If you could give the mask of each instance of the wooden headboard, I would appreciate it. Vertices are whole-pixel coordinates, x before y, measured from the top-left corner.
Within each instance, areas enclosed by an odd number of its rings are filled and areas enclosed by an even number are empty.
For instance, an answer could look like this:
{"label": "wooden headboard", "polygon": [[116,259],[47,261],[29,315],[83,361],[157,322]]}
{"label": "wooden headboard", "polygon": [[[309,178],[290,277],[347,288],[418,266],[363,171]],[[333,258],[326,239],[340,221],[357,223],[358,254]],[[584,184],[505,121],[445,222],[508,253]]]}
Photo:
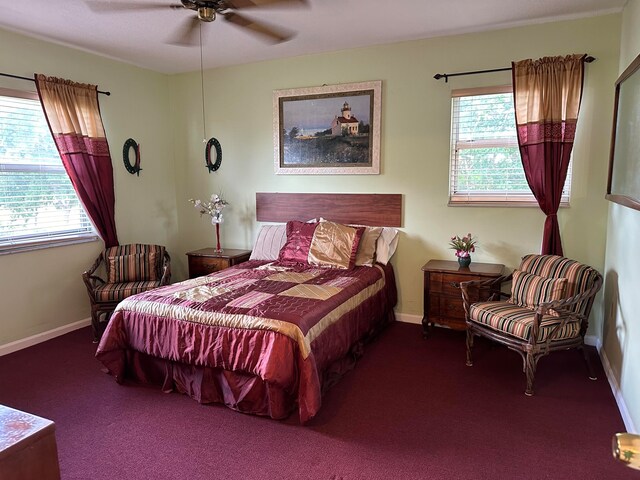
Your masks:
{"label": "wooden headboard", "polygon": [[290,220],[306,221],[312,218],[323,217],[334,222],[375,226],[381,226],[402,227],[402,194],[350,194],[328,193],[258,193],[256,195],[256,217],[258,221],[284,223]]}

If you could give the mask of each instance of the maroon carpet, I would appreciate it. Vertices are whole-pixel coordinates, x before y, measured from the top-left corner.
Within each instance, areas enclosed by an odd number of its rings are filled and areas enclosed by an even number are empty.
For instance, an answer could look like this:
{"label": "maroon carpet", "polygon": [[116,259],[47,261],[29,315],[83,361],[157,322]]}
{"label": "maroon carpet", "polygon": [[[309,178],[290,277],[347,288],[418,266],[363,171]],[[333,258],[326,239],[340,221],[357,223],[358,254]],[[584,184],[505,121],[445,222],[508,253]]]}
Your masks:
{"label": "maroon carpet", "polygon": [[589,381],[580,355],[575,352],[557,353],[539,361],[536,396],[525,397],[520,357],[514,353],[478,340],[474,368],[465,367],[464,336],[438,328],[430,340],[422,340],[420,326],[395,323],[370,345],[356,367],[325,395],[321,412],[308,426],[299,426],[295,417],[282,422],[240,414],[220,406],[202,406],[185,396],[134,385],[121,386],[99,368],[88,328],[0,358],[0,403],[54,420],[63,479],[324,479],[328,480],[419,479],[619,479],[640,477],[611,459],[611,436],[625,429],[601,367],[598,381]]}

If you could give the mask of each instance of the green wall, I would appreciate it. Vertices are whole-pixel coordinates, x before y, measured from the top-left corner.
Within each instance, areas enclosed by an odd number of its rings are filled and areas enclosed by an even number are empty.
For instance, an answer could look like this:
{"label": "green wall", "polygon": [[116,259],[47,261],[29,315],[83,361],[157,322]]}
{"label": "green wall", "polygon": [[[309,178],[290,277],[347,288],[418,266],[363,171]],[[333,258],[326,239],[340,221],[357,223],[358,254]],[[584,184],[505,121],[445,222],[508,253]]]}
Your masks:
{"label": "green wall", "polygon": [[[637,430],[640,424],[640,319],[637,315],[640,310],[640,301],[637,290],[640,283],[640,264],[634,255],[635,239],[640,238],[640,212],[611,202],[609,209],[605,266],[605,311],[606,317],[603,334],[604,353],[617,384],[614,388],[614,393],[618,393],[622,400],[619,404],[629,430]],[[623,72],[626,68],[640,53],[640,0],[630,0],[624,9],[621,35],[619,74]]]}
{"label": "green wall", "polygon": [[[164,75],[75,50],[0,30],[0,42],[2,53],[2,71],[16,75],[32,77],[34,72],[66,78],[81,82],[98,84],[100,89],[111,91],[111,96],[100,95],[99,101],[113,160],[116,196],[116,220],[120,242],[147,242],[167,245],[172,254],[177,229],[173,173],[172,134],[170,123],[168,79]],[[86,319],[90,316],[89,301],[81,276],[82,272],[90,267],[104,245],[100,240],[94,242],[0,256],[0,346]],[[140,177],[126,173],[122,159],[122,145],[129,136],[141,143],[142,171]],[[0,77],[0,87],[34,91],[36,86],[31,82]]]}
{"label": "green wall", "polygon": [[[585,52],[597,57],[597,61],[587,66],[582,106],[574,152],[573,188],[571,206],[558,212],[566,255],[602,270],[604,266],[605,238],[608,203],[604,200],[613,98],[612,87],[618,68],[620,15],[598,17],[481,33],[415,41],[223,68],[205,71],[207,136],[216,136],[223,146],[223,164],[219,171],[208,175],[202,161],[202,134],[200,80],[198,72],[171,77],[173,127],[175,135],[177,209],[180,222],[179,251],[185,251],[213,244],[213,229],[186,201],[190,198],[202,198],[221,190],[231,203],[223,228],[223,247],[250,247],[256,234],[255,191],[304,192],[358,192],[401,193],[404,197],[404,225],[395,260],[400,297],[398,311],[405,320],[418,321],[422,313],[422,265],[432,258],[455,259],[446,246],[451,235],[472,232],[479,236],[479,246],[474,261],[502,263],[513,269],[524,254],[539,251],[544,217],[538,208],[447,207],[451,89],[510,83],[509,72],[454,78],[448,82],[433,80],[433,74],[509,66],[512,60]],[[383,80],[382,106],[381,175],[307,176],[275,175],[273,170],[272,91],[278,89],[365,81]],[[603,317],[600,297],[592,316],[591,334],[600,331]],[[184,275],[184,257],[178,269]]]}

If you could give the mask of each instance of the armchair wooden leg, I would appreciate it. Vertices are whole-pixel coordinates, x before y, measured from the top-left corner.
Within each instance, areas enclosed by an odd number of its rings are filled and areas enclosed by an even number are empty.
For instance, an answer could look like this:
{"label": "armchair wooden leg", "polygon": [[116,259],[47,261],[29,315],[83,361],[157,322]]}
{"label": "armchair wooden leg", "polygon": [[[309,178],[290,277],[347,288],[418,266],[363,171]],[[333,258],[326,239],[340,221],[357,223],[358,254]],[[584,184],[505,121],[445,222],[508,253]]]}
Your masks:
{"label": "armchair wooden leg", "polygon": [[474,336],[471,330],[467,328],[466,337],[466,365],[469,366],[473,366],[472,351]]}
{"label": "armchair wooden leg", "polygon": [[594,369],[593,368],[592,362],[590,361],[589,354],[585,348],[584,346],[578,347],[581,351],[587,367],[588,372],[588,376],[590,380],[597,380],[597,376]]}
{"label": "armchair wooden leg", "polygon": [[93,343],[98,343],[99,341],[99,314],[96,310],[92,308],[91,313],[91,323],[93,339]]}
{"label": "armchair wooden leg", "polygon": [[527,352],[525,361],[525,365],[526,385],[525,395],[529,396],[533,396],[534,393],[533,388],[537,359],[531,352]]}

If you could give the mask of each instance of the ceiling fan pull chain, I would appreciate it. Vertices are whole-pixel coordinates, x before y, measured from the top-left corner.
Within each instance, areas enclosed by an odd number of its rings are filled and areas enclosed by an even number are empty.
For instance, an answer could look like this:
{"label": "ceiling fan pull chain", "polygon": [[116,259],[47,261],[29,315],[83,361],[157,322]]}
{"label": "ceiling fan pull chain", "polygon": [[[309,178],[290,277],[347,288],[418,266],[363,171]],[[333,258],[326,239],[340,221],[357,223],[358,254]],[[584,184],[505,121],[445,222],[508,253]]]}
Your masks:
{"label": "ceiling fan pull chain", "polygon": [[204,77],[203,72],[203,52],[202,29],[202,25],[200,22],[199,27],[200,51],[201,88],[202,104],[202,109],[203,131],[203,143],[207,142],[206,131],[205,105]]}

